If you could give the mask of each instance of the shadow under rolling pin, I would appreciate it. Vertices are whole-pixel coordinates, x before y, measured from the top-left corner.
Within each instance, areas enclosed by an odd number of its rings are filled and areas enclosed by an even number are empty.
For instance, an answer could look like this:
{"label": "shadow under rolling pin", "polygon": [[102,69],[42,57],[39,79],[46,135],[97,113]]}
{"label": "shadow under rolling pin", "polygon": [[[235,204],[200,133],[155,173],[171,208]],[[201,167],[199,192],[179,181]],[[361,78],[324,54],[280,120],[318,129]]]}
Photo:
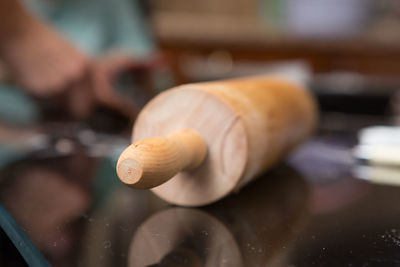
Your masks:
{"label": "shadow under rolling pin", "polygon": [[133,133],[133,144],[122,153],[117,164],[117,173],[122,182],[134,188],[151,189],[160,197],[173,204],[188,206],[197,206],[209,204],[237,190],[282,159],[288,152],[311,135],[317,120],[317,109],[313,96],[302,86],[278,77],[259,76],[247,78],[183,85],[161,93],[146,105],[137,118]]}

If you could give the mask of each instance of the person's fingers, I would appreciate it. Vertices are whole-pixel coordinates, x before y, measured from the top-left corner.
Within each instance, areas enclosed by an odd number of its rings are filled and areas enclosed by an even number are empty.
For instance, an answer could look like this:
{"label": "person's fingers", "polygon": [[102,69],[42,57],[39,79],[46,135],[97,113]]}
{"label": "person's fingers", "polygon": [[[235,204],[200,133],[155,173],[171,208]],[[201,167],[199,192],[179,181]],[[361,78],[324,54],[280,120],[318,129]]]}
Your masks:
{"label": "person's fingers", "polygon": [[65,69],[66,75],[71,82],[72,83],[78,81],[87,75],[89,70],[90,65],[90,61],[86,58],[85,57],[80,55],[81,54],[77,54],[74,58],[65,59]]}
{"label": "person's fingers", "polygon": [[93,79],[95,79],[93,88],[95,97],[100,103],[108,105],[113,105],[114,103],[118,102],[114,90],[111,85],[111,83],[107,78],[106,80],[105,76],[98,75]]}
{"label": "person's fingers", "polygon": [[69,58],[62,58],[58,61],[62,61],[62,64],[53,67],[56,71],[55,78],[52,84],[49,84],[48,88],[50,93],[54,94],[59,93],[73,87],[77,84],[87,84],[87,81],[86,81],[88,73],[88,68],[89,64],[86,58],[78,54]]}
{"label": "person's fingers", "polygon": [[72,84],[68,91],[68,105],[69,109],[73,116],[81,119],[88,118],[92,113],[94,109],[95,105],[95,98],[94,93],[91,82],[88,75],[87,75],[78,81]]}
{"label": "person's fingers", "polygon": [[136,105],[119,94],[115,90],[112,85],[112,79],[113,79],[107,69],[102,65],[98,65],[93,67],[92,72],[92,81],[93,85],[94,95],[97,101],[102,104],[120,112],[126,116],[134,119],[139,109]]}
{"label": "person's fingers", "polygon": [[97,60],[98,64],[102,65],[112,73],[112,74],[116,72],[120,72],[120,70],[130,70],[145,69],[149,69],[166,65],[166,58],[161,53],[157,53],[148,58],[144,59],[133,59],[132,56],[125,53],[112,52],[105,55],[101,58]]}

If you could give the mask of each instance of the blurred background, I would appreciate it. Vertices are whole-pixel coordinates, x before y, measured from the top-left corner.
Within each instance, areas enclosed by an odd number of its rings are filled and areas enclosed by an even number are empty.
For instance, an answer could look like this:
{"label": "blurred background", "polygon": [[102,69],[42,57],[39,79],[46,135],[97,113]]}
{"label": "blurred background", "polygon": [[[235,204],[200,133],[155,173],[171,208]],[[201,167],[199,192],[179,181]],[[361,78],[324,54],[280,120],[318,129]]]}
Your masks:
{"label": "blurred background", "polygon": [[357,118],[349,125],[359,127],[366,121],[372,121],[375,115],[397,115],[394,95],[399,84],[399,5],[398,1],[365,1],[361,0],[341,1],[325,0],[321,1],[309,0],[293,1],[289,0],[235,1],[151,1],[152,24],[161,49],[170,59],[176,82],[180,83],[243,75],[262,73],[270,71],[284,71],[306,80],[320,98],[322,110],[333,112],[329,118],[334,120],[326,127],[333,127],[337,124],[345,130],[337,113],[348,112]]}
{"label": "blurred background", "polygon": [[[51,43],[53,39],[40,38],[39,44],[46,52],[30,61],[26,60],[31,53],[20,53],[16,45],[0,47],[0,111],[0,224],[3,230],[0,234],[0,266],[44,266],[48,263],[57,266],[125,266],[141,258],[129,249],[137,245],[135,235],[142,239],[144,225],[157,225],[153,233],[156,239],[171,233],[158,223],[170,220],[188,231],[170,239],[178,243],[170,251],[178,253],[194,247],[205,257],[208,241],[227,240],[239,248],[233,251],[251,261],[246,266],[305,266],[362,266],[398,266],[400,259],[397,255],[400,237],[398,204],[400,189],[392,184],[400,184],[399,129],[386,126],[400,126],[400,2],[395,0],[163,0],[85,0],[32,0],[23,2],[24,9],[71,43],[87,62],[88,83],[81,83],[77,86],[67,83],[55,93],[43,94],[19,78],[21,74],[40,69],[37,63],[42,61],[53,69],[70,58],[67,47],[56,46],[54,52],[68,57],[47,63],[52,58],[51,47],[42,45]],[[250,193],[233,197],[200,210],[172,209],[150,193],[126,188],[117,179],[114,167],[119,154],[130,142],[132,126],[139,111],[157,93],[180,84],[261,74],[278,74],[306,85],[316,96],[321,113],[319,126],[314,137],[289,157],[287,163],[292,167],[280,166],[269,175],[271,180],[282,179],[281,184],[258,184],[260,189],[247,189]],[[253,195],[265,198],[266,205],[250,209],[254,203]],[[167,254],[158,266],[184,266],[167,264],[174,254]],[[35,76],[47,81],[52,75],[44,71]],[[255,251],[264,255],[266,259],[251,256]],[[225,234],[213,233],[214,225]],[[192,216],[199,218],[200,224],[193,223]],[[34,44],[34,37],[23,43]],[[227,244],[216,242],[215,248]],[[150,256],[144,262],[154,263]],[[245,203],[235,212],[238,203]],[[378,165],[371,164],[373,156]]]}
{"label": "blurred background", "polygon": [[[100,91],[99,104],[94,105],[101,114],[113,112],[115,116],[124,115],[131,123],[142,106],[159,91],[184,83],[195,82],[241,76],[274,73],[284,74],[306,83],[319,97],[322,111],[329,113],[329,122],[322,120],[322,127],[344,129],[348,127],[352,130],[374,123],[375,117],[384,115],[388,123],[394,123],[399,112],[397,89],[399,85],[399,50],[400,34],[398,30],[400,15],[400,4],[393,0],[371,1],[367,0],[333,1],[299,0],[251,0],[183,1],[145,0],[119,1],[112,6],[105,0],[100,3],[89,1],[84,5],[77,1],[52,1],[30,0],[28,6],[56,30],[65,36],[86,56],[96,60],[97,69],[95,91]],[[24,96],[12,94],[13,83],[9,83],[7,90],[2,90],[4,102],[1,106],[2,121],[15,124],[56,117],[87,119],[91,114],[93,104],[76,95],[47,99],[40,98],[39,108]],[[343,128],[340,112],[349,113],[354,120]],[[7,81],[7,68],[3,68],[3,80]],[[24,108],[11,103],[20,100]],[[105,90],[102,85],[111,83]],[[74,106],[68,102],[78,102]]]}

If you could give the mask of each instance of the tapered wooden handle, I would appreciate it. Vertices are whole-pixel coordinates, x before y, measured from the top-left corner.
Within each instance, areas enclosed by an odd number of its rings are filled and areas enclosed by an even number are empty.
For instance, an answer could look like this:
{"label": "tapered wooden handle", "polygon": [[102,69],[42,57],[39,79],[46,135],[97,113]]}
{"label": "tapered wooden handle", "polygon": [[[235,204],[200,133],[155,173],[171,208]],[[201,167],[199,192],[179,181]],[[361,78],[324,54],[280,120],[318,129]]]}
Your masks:
{"label": "tapered wooden handle", "polygon": [[200,166],[204,159],[207,153],[207,149],[206,144],[201,136],[193,130],[187,129],[182,129],[166,137],[159,137],[144,139],[133,144],[126,148],[121,154],[117,164],[117,172],[118,176],[122,182],[134,188],[143,189],[147,189],[155,187],[164,183],[181,171],[191,170]]}

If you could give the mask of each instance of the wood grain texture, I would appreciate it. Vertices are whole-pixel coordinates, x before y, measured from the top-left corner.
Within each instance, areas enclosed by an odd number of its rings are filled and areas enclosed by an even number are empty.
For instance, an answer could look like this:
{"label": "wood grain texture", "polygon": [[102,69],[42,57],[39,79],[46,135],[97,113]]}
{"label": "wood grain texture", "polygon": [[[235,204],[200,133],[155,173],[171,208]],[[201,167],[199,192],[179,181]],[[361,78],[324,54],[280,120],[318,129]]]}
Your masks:
{"label": "wood grain texture", "polygon": [[233,109],[217,98],[202,90],[193,90],[189,88],[177,88],[163,92],[147,104],[138,117],[135,124],[133,136],[134,142],[150,137],[166,136],[181,129],[186,128],[194,130],[201,135],[207,145],[208,153],[201,167],[190,172],[181,172],[164,184],[152,189],[157,195],[171,203],[192,206],[201,205],[212,202],[229,193],[237,184],[245,168],[247,157],[247,138],[243,123]]}
{"label": "wood grain texture", "polygon": [[249,150],[247,164],[246,168],[238,185],[238,188],[250,181],[256,176],[262,173],[280,160],[291,150],[296,146],[306,140],[312,133],[315,127],[317,119],[317,110],[316,103],[313,97],[307,89],[290,81],[277,77],[261,77],[238,79],[206,83],[195,85],[200,88],[224,101],[233,108],[245,125],[248,141]]}
{"label": "wood grain texture", "polygon": [[171,203],[187,206],[198,206],[211,203],[238,189],[280,160],[292,149],[307,138],[311,134],[317,119],[317,110],[315,102],[311,94],[303,87],[278,77],[261,76],[248,78],[185,85],[163,92],[146,105],[139,115],[135,124],[133,135],[133,141],[137,141],[147,138],[165,136],[182,129],[191,129],[197,132],[207,144],[208,154],[201,166],[193,171],[182,171],[163,184],[152,189],[158,196]]}
{"label": "wood grain texture", "polygon": [[206,144],[199,134],[192,130],[188,129],[184,129],[173,133],[167,137],[161,137],[147,138],[130,145],[121,155],[117,164],[117,172],[120,179],[126,184],[132,187],[140,189],[149,189],[160,185],[164,183],[181,171],[190,170],[194,169],[200,166],[206,155],[207,151]]}

